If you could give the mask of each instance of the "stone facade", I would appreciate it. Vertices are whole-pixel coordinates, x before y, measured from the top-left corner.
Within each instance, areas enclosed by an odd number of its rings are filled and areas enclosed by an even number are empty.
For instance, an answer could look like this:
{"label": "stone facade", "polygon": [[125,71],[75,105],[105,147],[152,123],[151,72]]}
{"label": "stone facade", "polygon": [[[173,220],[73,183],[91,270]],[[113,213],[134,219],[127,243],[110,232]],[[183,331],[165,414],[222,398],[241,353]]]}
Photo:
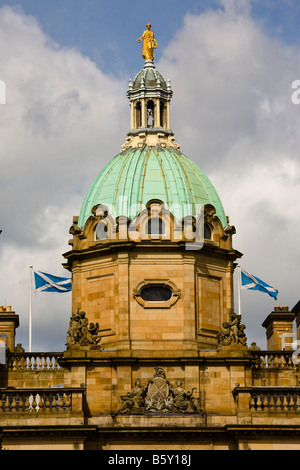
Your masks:
{"label": "stone facade", "polygon": [[[255,343],[247,345],[247,326],[234,310],[233,275],[241,253],[233,248],[232,240],[235,230],[226,217],[217,194],[208,179],[179,152],[163,152],[164,147],[179,149],[170,128],[169,104],[172,94],[170,86],[156,70],[153,61],[147,63],[128,90],[131,109],[131,127],[124,145],[126,149],[153,146],[144,153],[140,152],[133,166],[127,164],[134,156],[130,151],[122,155],[116,182],[112,180],[102,194],[96,183],[108,181],[108,176],[96,181],[79,217],[72,218],[70,250],[64,254],[65,267],[72,275],[72,308],[64,352],[27,353],[20,344],[15,345],[15,331],[19,324],[19,316],[8,307],[0,307],[0,447],[9,450],[201,450],[300,449],[300,398],[298,354],[290,345],[295,321],[299,340],[300,310],[298,303],[290,313],[287,306],[275,307],[263,324],[266,329],[268,350],[262,352]],[[120,193],[141,204],[141,193],[137,183],[144,189],[145,205],[132,220],[120,213],[114,216],[103,201],[94,202],[95,193],[114,201]],[[195,207],[202,198],[203,211],[190,213],[179,220],[167,206],[170,201],[158,199],[157,191],[163,186],[168,197],[172,185],[172,200]],[[168,180],[165,176],[168,168],[175,174]],[[139,177],[134,181],[138,164],[140,169]],[[146,171],[149,175],[145,189]]]}
{"label": "stone facade", "polygon": [[[234,228],[225,232],[218,219],[206,211],[205,222],[209,219],[212,230],[212,239],[206,241],[201,249],[186,249],[186,243],[193,243],[183,231],[179,223],[169,211],[163,209],[163,201],[150,201],[147,211],[139,218],[138,237],[134,241],[129,233],[121,233],[120,224],[110,224],[109,216],[91,216],[82,231],[76,231],[73,224],[71,231],[74,235],[71,251],[65,254],[67,260],[66,267],[72,272],[73,298],[73,316],[78,309],[83,310],[91,323],[100,325],[99,333],[102,347],[137,351],[142,355],[151,350],[153,354],[178,355],[186,355],[189,351],[193,354],[200,348],[216,347],[218,334],[222,324],[227,318],[228,311],[233,310],[233,262],[242,255],[232,248],[231,236]],[[172,292],[172,302],[142,302],[139,291],[147,285],[164,285],[169,287]],[[145,227],[153,210],[153,206],[157,207],[167,230],[155,240],[145,233]],[[98,224],[104,220],[108,220],[108,236],[103,240],[97,240],[95,236]]]}
{"label": "stone facade", "polygon": [[[0,307],[0,333],[6,331],[6,359],[0,366],[0,419],[2,449],[137,450],[199,450],[300,449],[300,394],[298,361],[290,346],[282,351],[280,335],[291,332],[293,321],[298,322],[298,313],[289,312],[287,307],[276,307],[265,322],[269,350],[263,352],[254,344],[247,346],[246,327],[233,309],[233,275],[236,259],[242,255],[232,248],[233,227],[224,230],[210,207],[205,209],[204,223],[210,223],[212,237],[205,239],[201,249],[185,249],[188,236],[174,237],[174,227],[178,229],[178,223],[170,213],[162,210],[162,201],[151,201],[147,211],[154,204],[169,229],[151,239],[142,226],[147,222],[147,213],[140,220],[139,238],[134,241],[118,229],[118,223],[112,225],[114,233],[108,230],[106,238],[99,240],[96,236],[97,226],[108,213],[95,210],[83,229],[77,228],[75,219],[70,231],[73,235],[70,251],[65,254],[66,266],[72,273],[73,288],[72,309],[65,350],[60,353],[26,353],[20,344],[14,345],[15,329],[18,325],[18,316],[8,308]],[[162,286],[170,292],[169,298],[154,301],[144,297],[143,288]]]}

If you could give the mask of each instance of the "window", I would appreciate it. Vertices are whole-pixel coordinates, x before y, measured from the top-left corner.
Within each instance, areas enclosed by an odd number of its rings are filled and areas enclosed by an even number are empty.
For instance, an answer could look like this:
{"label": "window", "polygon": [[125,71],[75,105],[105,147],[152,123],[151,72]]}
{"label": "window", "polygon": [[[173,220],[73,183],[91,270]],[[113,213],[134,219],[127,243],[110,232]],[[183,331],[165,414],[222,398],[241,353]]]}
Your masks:
{"label": "window", "polygon": [[151,101],[148,101],[147,106],[147,127],[153,127],[154,125],[154,103],[151,99]]}
{"label": "window", "polygon": [[210,240],[212,239],[212,231],[210,226],[206,223],[204,225],[204,238]]}
{"label": "window", "polygon": [[164,104],[165,103],[161,101],[160,104],[160,126],[166,129],[167,128],[166,117],[166,109]]}
{"label": "window", "polygon": [[166,232],[165,227],[163,220],[157,217],[152,217],[149,219],[148,220],[146,228],[146,234],[149,235],[165,235]]}
{"label": "window", "polygon": [[136,288],[133,290],[133,294],[134,298],[143,308],[148,309],[169,309],[177,302],[181,295],[180,291],[173,282],[167,279],[157,279],[155,280],[145,280],[138,284]]}
{"label": "window", "polygon": [[96,240],[103,240],[108,238],[108,229],[107,225],[105,221],[101,221],[97,224],[96,229]]}
{"label": "window", "polygon": [[141,126],[141,103],[139,102],[138,101],[135,107],[136,113],[136,128],[140,128]]}
{"label": "window", "polygon": [[150,285],[143,288],[142,289],[140,294],[141,298],[145,301],[152,302],[164,302],[170,300],[172,296],[172,291],[169,287],[161,285]]}

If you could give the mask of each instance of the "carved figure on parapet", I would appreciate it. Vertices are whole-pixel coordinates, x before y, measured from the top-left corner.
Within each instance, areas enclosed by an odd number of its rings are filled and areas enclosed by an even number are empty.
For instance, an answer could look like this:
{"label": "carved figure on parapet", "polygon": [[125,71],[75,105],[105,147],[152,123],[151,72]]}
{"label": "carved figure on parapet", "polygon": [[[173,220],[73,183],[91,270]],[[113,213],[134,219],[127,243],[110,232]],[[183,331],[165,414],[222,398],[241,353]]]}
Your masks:
{"label": "carved figure on parapet", "polygon": [[247,338],[244,331],[246,327],[241,322],[241,316],[230,310],[229,317],[229,321],[222,324],[221,330],[218,334],[218,344],[223,346],[236,345],[246,346]]}
{"label": "carved figure on parapet", "polygon": [[21,343],[17,343],[17,344],[14,349],[14,352],[17,353],[24,353],[25,351],[25,349],[23,348]]}
{"label": "carved figure on parapet", "polygon": [[171,387],[171,392],[173,396],[173,406],[181,413],[192,413],[197,412],[198,404],[196,400],[192,398],[193,392],[197,389],[193,387],[191,391],[187,391],[183,388],[181,380],[177,380],[175,387]]}
{"label": "carved figure on parapet", "polygon": [[77,312],[70,319],[69,326],[67,334],[67,346],[77,345],[82,346],[89,346],[93,349],[101,349],[101,347],[98,343],[100,342],[101,338],[98,334],[99,330],[99,324],[89,323],[89,322],[84,311],[79,311],[79,308]]}
{"label": "carved figure on parapet", "polygon": [[256,342],[252,342],[250,347],[247,349],[254,351],[259,351],[262,349],[258,346],[257,346]]}
{"label": "carved figure on parapet", "polygon": [[165,373],[163,367],[156,367],[154,377],[143,387],[139,378],[136,380],[135,385],[132,390],[125,395],[121,395],[122,405],[116,414],[150,414],[161,413],[165,414],[169,413],[196,414],[202,413],[199,403],[199,399],[192,397],[195,387],[190,391],[185,391],[181,380],[177,380],[174,387],[166,380]]}
{"label": "carved figure on parapet", "polygon": [[142,414],[144,411],[144,406],[146,391],[145,392],[146,387],[141,386],[141,382],[140,379],[137,379],[134,386],[132,390],[125,395],[121,395],[122,404],[118,412],[121,414]]}

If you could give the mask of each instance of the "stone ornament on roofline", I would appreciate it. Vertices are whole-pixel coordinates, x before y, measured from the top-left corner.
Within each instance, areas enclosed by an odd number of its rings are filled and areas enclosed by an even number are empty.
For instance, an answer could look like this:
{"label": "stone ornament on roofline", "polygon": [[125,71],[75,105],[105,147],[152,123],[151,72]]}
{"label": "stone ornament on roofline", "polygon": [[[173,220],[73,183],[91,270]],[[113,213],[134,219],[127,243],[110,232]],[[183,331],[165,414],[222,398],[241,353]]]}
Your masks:
{"label": "stone ornament on roofline", "polygon": [[244,331],[246,327],[241,322],[241,315],[237,315],[234,311],[230,311],[229,316],[229,322],[223,322],[222,325],[221,330],[218,334],[217,339],[218,337],[218,344],[224,346],[229,346],[233,345],[246,346],[247,338]]}
{"label": "stone ornament on roofline", "polygon": [[67,346],[87,346],[91,349],[101,349],[101,347],[98,343],[100,342],[101,338],[98,334],[99,330],[99,324],[89,323],[89,322],[84,311],[79,311],[79,308],[77,312],[70,319],[69,326],[67,334]]}

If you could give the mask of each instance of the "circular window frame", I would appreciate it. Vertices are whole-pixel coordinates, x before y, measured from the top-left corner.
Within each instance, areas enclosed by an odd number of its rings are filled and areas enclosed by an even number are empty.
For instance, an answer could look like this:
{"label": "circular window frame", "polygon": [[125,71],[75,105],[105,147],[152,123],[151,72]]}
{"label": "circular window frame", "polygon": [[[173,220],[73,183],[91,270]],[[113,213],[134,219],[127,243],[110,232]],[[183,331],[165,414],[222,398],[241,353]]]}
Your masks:
{"label": "circular window frame", "polygon": [[[177,302],[181,295],[180,291],[173,282],[167,279],[153,279],[149,280],[147,279],[140,282],[137,286],[133,291],[133,296],[136,301],[145,309],[149,308],[153,309],[157,308],[161,309],[162,308],[169,308]],[[157,286],[158,285],[162,287],[166,287],[171,290],[172,295],[169,300],[155,301],[148,301],[143,299],[141,295],[142,291],[145,287]]]}

